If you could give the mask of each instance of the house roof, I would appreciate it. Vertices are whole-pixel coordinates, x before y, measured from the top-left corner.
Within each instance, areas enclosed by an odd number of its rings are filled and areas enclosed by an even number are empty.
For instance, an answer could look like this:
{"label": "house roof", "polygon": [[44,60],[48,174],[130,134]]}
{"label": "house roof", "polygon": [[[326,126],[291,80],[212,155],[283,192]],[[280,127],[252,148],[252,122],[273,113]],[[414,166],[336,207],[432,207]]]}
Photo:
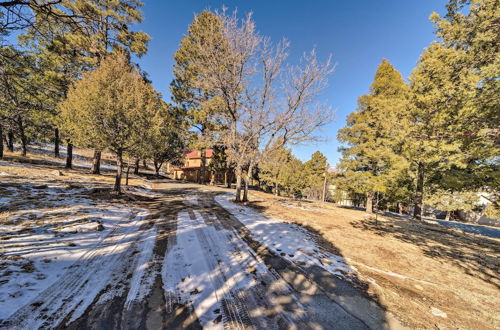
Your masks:
{"label": "house roof", "polygon": [[[188,159],[196,159],[201,158],[201,154],[199,150],[190,151],[186,150],[185,152],[184,150],[184,157]],[[205,156],[206,158],[210,158],[213,157],[213,149],[206,149],[205,152]]]}

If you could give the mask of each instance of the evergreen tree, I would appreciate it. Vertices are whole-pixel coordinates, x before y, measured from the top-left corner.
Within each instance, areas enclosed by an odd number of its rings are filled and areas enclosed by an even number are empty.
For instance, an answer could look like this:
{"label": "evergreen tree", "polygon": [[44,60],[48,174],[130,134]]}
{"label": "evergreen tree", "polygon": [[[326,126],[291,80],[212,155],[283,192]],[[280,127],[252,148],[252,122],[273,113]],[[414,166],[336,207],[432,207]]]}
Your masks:
{"label": "evergreen tree", "polygon": [[169,105],[162,101],[162,106],[156,117],[153,121],[154,125],[149,138],[142,139],[146,142],[145,148],[149,153],[143,154],[141,158],[152,158],[157,176],[162,166],[166,162],[177,164],[181,164],[183,152],[185,148],[187,135],[185,121],[183,115],[178,108]]}
{"label": "evergreen tree", "polygon": [[0,47],[0,106],[3,110],[0,118],[10,129],[9,133],[10,149],[13,149],[12,137],[14,132],[20,138],[22,155],[26,156],[28,143],[33,139],[40,138],[50,125],[51,115],[50,109],[54,99],[54,93],[46,84],[46,78],[44,74],[44,63],[34,56],[18,50],[13,47]]}
{"label": "evergreen tree", "polygon": [[466,85],[462,88],[469,90],[468,96],[470,103],[469,107],[461,109],[461,114],[467,124],[462,129],[465,137],[480,140],[488,146],[491,153],[491,144],[483,140],[491,140],[498,125],[500,115],[498,98],[500,93],[500,83],[498,79],[500,75],[500,45],[497,39],[500,33],[499,16],[499,0],[449,0],[447,7],[447,13],[444,18],[435,13],[431,14],[431,20],[436,23],[437,35],[441,40],[442,46],[453,52],[457,60],[451,63],[454,67],[454,78],[457,78],[467,70],[469,79],[458,79],[454,84]]}
{"label": "evergreen tree", "polygon": [[213,154],[211,162],[208,166],[208,170],[214,173],[223,173],[224,179],[224,184],[227,188],[231,188],[232,183],[233,179],[233,172],[234,170],[229,162],[227,158],[226,149],[223,145],[219,144],[215,144],[213,148]]}
{"label": "evergreen tree", "polygon": [[432,206],[439,210],[446,212],[445,220],[450,220],[451,214],[454,211],[460,210],[467,211],[471,211],[478,207],[479,202],[479,198],[477,193],[472,191],[449,191],[440,189],[436,189],[433,193],[427,195],[425,199],[425,204]]}
{"label": "evergreen tree", "polygon": [[411,101],[410,114],[411,128],[405,143],[405,154],[416,174],[416,184],[414,217],[418,219],[422,217],[425,187],[430,183],[433,177],[454,167],[464,169],[467,165],[466,153],[462,152],[464,140],[460,128],[466,124],[462,115],[470,106],[470,101],[473,92],[470,88],[469,83],[475,80],[473,73],[467,70],[461,70],[460,74],[456,76],[457,67],[453,64],[461,61],[454,50],[444,47],[438,43],[434,43],[422,55],[416,69],[412,73],[410,80],[411,84]]}
{"label": "evergreen tree", "polygon": [[291,149],[281,146],[272,149],[274,150],[260,163],[258,172],[260,184],[265,189],[274,191],[274,195],[280,195],[283,191],[286,195],[296,197],[302,195],[302,190],[304,187],[304,167],[301,161],[291,154]]}
{"label": "evergreen tree", "polygon": [[374,80],[370,88],[370,94],[361,96],[358,101],[358,108],[356,112],[350,114],[347,119],[347,126],[339,131],[338,139],[348,145],[340,149],[342,153],[341,165],[343,186],[347,186],[356,193],[360,193],[366,195],[366,212],[371,213],[373,208],[373,200],[376,193],[385,194],[389,186],[397,181],[401,173],[407,166],[405,160],[401,155],[404,133],[407,127],[408,88],[400,74],[385,58],[377,69]]}
{"label": "evergreen tree", "polygon": [[[435,138],[460,144],[459,151],[460,163],[454,163],[438,172],[431,173],[429,180],[430,184],[438,185],[444,190],[455,192],[474,190],[498,190],[498,166],[497,156],[500,152],[498,148],[498,125],[500,113],[500,103],[497,98],[500,93],[500,62],[498,37],[500,30],[498,23],[498,0],[490,0],[472,1],[468,0],[450,0],[447,6],[447,14],[443,18],[434,13],[430,18],[436,23],[437,34],[441,39],[439,46],[446,55],[440,57],[438,70],[444,70],[448,75],[444,78],[449,82],[442,88],[447,91],[441,94],[442,98],[439,112],[449,114],[448,130],[440,135],[434,134]],[[429,69],[426,74],[431,78],[433,74]]]}
{"label": "evergreen tree", "polygon": [[[31,28],[27,30],[25,34],[20,36],[21,43],[30,50],[32,54],[47,64],[45,74],[47,78],[46,82],[54,89],[58,91],[55,103],[65,98],[71,82],[81,76],[82,73],[96,67],[107,54],[115,50],[123,50],[141,57],[147,50],[147,43],[151,38],[143,32],[135,32],[130,29],[131,25],[142,21],[141,2],[134,0],[79,1],[63,1],[57,7],[63,12],[68,13],[73,17],[78,17],[78,21],[65,19],[55,16],[36,16]],[[98,175],[100,164],[100,150],[95,150],[92,172]],[[55,153],[58,156],[59,144],[59,129],[53,122],[54,129]],[[55,106],[52,111],[55,119],[57,115]],[[68,154],[68,161],[72,156]]]}
{"label": "evergreen tree", "polygon": [[202,54],[201,49],[205,47],[218,47],[224,43],[223,24],[221,17],[209,11],[204,11],[195,17],[181,43],[179,48],[174,55],[174,79],[171,84],[172,100],[186,113],[191,125],[198,130],[198,137],[191,146],[194,149],[200,149],[201,153],[200,183],[204,183],[206,167],[205,149],[214,145],[214,134],[220,124],[219,118],[221,111],[221,101],[213,90],[203,83],[203,71],[200,67]]}
{"label": "evergreen tree", "polygon": [[304,163],[303,171],[304,181],[304,192],[305,196],[309,199],[321,199],[325,177],[327,175],[328,165],[326,157],[319,151],[317,151],[312,154],[311,159]]}
{"label": "evergreen tree", "polygon": [[104,59],[99,67],[94,71],[84,74],[83,78],[70,88],[67,99],[59,105],[64,131],[79,144],[99,149],[108,148],[117,155],[117,170],[114,191],[120,192],[121,179],[124,153],[133,149],[134,145],[143,141],[143,131],[152,126],[148,123],[155,119],[160,108],[157,95],[149,84],[145,82],[141,74],[129,64],[128,58],[123,54],[118,54]]}

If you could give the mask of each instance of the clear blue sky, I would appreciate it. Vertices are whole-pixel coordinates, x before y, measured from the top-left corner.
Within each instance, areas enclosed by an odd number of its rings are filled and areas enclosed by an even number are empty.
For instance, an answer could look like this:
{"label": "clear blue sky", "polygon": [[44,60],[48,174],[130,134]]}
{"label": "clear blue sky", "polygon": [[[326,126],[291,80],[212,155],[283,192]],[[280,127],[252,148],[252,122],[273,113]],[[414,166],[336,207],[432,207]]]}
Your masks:
{"label": "clear blue sky", "polygon": [[237,8],[240,13],[253,12],[259,33],[269,36],[276,41],[285,37],[291,42],[290,59],[298,58],[303,52],[315,47],[321,60],[332,54],[337,67],[321,100],[336,109],[336,120],[319,133],[328,138],[328,142],[312,145],[293,147],[293,153],[302,160],[307,160],[314,151],[319,150],[326,155],[332,167],[336,164],[340,156],[337,150],[339,145],[336,139],[337,130],[345,125],[345,119],[348,114],[356,109],[357,97],[367,92],[377,67],[383,58],[387,59],[407,78],[414,67],[421,53],[435,38],[433,27],[428,18],[432,11],[444,13],[445,0],[367,0],[351,1],[341,0],[317,1],[295,0],[210,1],[198,0],[144,0],[144,22],[134,28],[148,33],[152,38],[148,53],[138,61],[143,69],[149,74],[155,88],[163,93],[165,100],[170,100],[169,85],[172,79],[173,55],[195,14],[207,8],[220,9],[223,5],[232,10]]}

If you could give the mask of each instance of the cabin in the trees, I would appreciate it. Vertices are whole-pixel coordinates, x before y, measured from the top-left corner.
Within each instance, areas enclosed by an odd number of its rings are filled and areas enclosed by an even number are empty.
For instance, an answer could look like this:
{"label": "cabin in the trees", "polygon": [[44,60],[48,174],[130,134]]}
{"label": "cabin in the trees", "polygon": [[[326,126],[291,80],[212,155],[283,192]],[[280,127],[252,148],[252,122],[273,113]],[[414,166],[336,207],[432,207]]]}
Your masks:
{"label": "cabin in the trees", "polygon": [[203,181],[201,177],[202,173],[201,166],[202,168],[202,159],[200,150],[190,151],[185,151],[183,158],[183,166],[177,166],[169,167],[169,173],[175,180],[184,180],[197,183],[224,184],[229,186],[228,183],[232,183],[234,176],[231,169],[223,168],[218,168],[221,166],[214,166],[215,164],[220,163],[215,160],[217,157],[215,149],[207,149],[205,152],[205,177]]}
{"label": "cabin in the trees", "polygon": [[[185,151],[184,153],[183,166],[173,167],[172,172],[173,178],[177,180],[184,180],[192,182],[201,182],[201,172],[202,160],[201,153],[198,149],[194,151]],[[205,152],[205,164],[206,168],[205,173],[205,182],[210,182],[210,178],[211,174],[208,168],[213,158],[213,149],[206,149]]]}

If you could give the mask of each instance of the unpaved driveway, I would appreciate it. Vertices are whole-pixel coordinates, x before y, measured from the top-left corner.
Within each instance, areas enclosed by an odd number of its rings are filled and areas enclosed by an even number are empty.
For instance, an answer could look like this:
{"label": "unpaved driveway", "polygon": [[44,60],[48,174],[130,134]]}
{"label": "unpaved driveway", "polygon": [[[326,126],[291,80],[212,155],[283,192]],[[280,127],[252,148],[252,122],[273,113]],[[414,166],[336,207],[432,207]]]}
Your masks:
{"label": "unpaved driveway", "polygon": [[[231,202],[213,192],[201,190],[194,185],[167,183],[155,185],[156,202],[149,206],[151,214],[148,219],[130,219],[134,226],[118,225],[92,249],[83,255],[58,279],[29,303],[21,307],[0,324],[1,328],[18,329],[51,328],[96,329],[331,329],[399,328],[399,323],[346,279],[332,271],[331,263],[338,263],[334,256],[315,248],[309,254],[306,250],[314,238],[295,228],[284,230],[279,226],[270,227],[266,234],[265,222],[260,222],[258,227],[249,228],[249,223],[238,215],[244,209],[226,207]],[[307,259],[297,259],[287,244],[300,245],[303,239],[305,247],[296,246],[297,251],[303,251]],[[107,283],[103,288],[94,284],[103,282]],[[316,254],[322,256],[320,260],[314,259]],[[287,242],[286,235],[294,239]]]}

